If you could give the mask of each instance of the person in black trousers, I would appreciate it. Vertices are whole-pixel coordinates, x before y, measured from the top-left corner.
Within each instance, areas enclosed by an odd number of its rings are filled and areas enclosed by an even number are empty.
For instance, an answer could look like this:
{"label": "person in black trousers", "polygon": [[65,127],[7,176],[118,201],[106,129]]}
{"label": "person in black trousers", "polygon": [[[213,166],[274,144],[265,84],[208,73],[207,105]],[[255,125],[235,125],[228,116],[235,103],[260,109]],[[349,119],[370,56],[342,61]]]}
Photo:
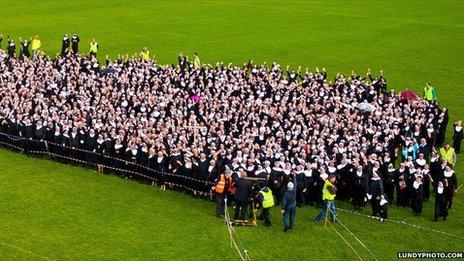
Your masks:
{"label": "person in black trousers", "polygon": [[463,130],[462,123],[461,119],[454,124],[454,129],[453,127],[454,132],[453,139],[453,148],[455,149],[455,153],[458,154],[460,153],[461,143],[463,139],[464,135]]}
{"label": "person in black trousers", "polygon": [[231,172],[230,170],[226,170],[225,174],[219,174],[215,180],[214,181],[215,186],[211,188],[215,195],[216,207],[216,216],[220,218],[224,216],[225,212],[225,198],[227,194],[228,189],[230,185],[229,180],[230,174],[231,176]]}
{"label": "person in black trousers", "polygon": [[235,203],[236,201],[234,219],[236,219],[245,220],[246,214],[247,203],[249,199],[251,189],[251,185],[250,183],[246,178],[247,176],[245,171],[241,169],[240,173],[240,177],[235,181],[234,185],[236,189],[235,196]]}

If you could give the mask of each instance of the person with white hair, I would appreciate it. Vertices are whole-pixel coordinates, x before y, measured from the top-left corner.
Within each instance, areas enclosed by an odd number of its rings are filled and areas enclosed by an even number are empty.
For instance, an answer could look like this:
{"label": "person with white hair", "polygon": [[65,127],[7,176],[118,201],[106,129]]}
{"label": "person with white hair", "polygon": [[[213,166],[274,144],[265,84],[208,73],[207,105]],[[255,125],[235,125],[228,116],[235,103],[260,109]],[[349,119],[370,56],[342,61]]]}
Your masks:
{"label": "person with white hair", "polygon": [[281,213],[283,214],[284,232],[286,232],[294,227],[294,224],[296,212],[296,193],[295,184],[292,182],[288,182],[287,185],[287,189],[284,193],[282,198],[282,202]]}

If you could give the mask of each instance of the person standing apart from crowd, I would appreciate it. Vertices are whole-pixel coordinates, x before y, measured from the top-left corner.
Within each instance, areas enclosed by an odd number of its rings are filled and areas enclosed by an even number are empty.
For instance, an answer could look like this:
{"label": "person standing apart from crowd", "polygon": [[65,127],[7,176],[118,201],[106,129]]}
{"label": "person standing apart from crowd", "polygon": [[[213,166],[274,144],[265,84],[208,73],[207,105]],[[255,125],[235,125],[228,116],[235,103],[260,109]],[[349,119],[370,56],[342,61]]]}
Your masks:
{"label": "person standing apart from crowd", "polygon": [[62,45],[61,52],[61,56],[65,56],[69,49],[70,45],[70,39],[67,34],[65,34],[62,39]]}
{"label": "person standing apart from crowd", "polygon": [[38,53],[41,46],[41,41],[39,36],[38,35],[34,35],[36,36],[32,39],[31,44],[31,50],[33,51],[33,55],[34,57],[37,56]]}
{"label": "person standing apart from crowd", "polygon": [[272,192],[268,187],[264,187],[259,191],[258,196],[258,202],[257,206],[258,208],[261,203],[262,208],[262,212],[261,216],[264,220],[265,224],[267,227],[271,226],[270,215],[270,211],[269,211],[272,206],[274,206],[274,198]]}
{"label": "person standing apart from crowd", "polygon": [[446,219],[448,215],[448,206],[447,197],[445,193],[445,188],[444,183],[445,182],[442,181],[438,182],[437,189],[435,195],[435,206],[434,217],[434,221],[437,221],[440,216],[443,220],[447,220]]}
{"label": "person standing apart from crowd", "polygon": [[10,39],[9,36],[7,37],[8,45],[7,52],[9,57],[13,57],[14,59],[15,55],[16,47],[14,40]]}
{"label": "person standing apart from crowd", "polygon": [[24,58],[25,57],[29,58],[30,57],[30,53],[29,49],[30,41],[32,40],[25,39],[23,42],[21,38],[19,38],[22,49],[21,50],[21,54]]}
{"label": "person standing apart from crowd", "polygon": [[437,98],[437,96],[436,91],[434,87],[429,84],[431,83],[426,83],[426,86],[424,87],[423,94],[423,98],[428,101],[430,102],[436,100]]}
{"label": "person standing apart from crowd", "polygon": [[94,37],[90,43],[90,53],[88,53],[92,56],[96,57],[98,51],[99,45],[98,47],[98,42],[97,42]]}
{"label": "person standing apart from crowd", "polygon": [[143,60],[144,61],[148,61],[150,58],[150,53],[147,47],[144,47],[141,52],[141,56]]}
{"label": "person standing apart from crowd", "polygon": [[462,125],[462,120],[458,120],[454,125],[453,145],[453,147],[456,154],[460,154],[461,143],[464,137]]}
{"label": "person standing apart from crowd", "polygon": [[336,196],[336,189],[335,185],[336,177],[335,175],[330,175],[324,182],[322,193],[323,204],[322,208],[320,212],[317,216],[316,218],[316,222],[320,222],[321,220],[325,219],[328,211],[330,211],[330,215],[332,222],[336,222],[335,209],[334,199]]}
{"label": "person standing apart from crowd", "polygon": [[456,164],[456,156],[455,149],[450,146],[449,144],[445,144],[445,146],[439,150],[440,152],[440,156],[445,159],[447,160],[447,162],[453,166]]}
{"label": "person standing apart from crowd", "polygon": [[382,222],[387,219],[388,219],[388,203],[389,203],[387,199],[387,195],[386,194],[382,194],[380,197],[380,201],[379,205],[380,205],[379,209],[380,221]]}
{"label": "person standing apart from crowd", "polygon": [[72,48],[72,53],[74,54],[78,54],[78,47],[80,40],[80,39],[77,33],[73,33],[75,34],[73,35],[71,40]]}
{"label": "person standing apart from crowd", "polygon": [[215,181],[215,186],[211,188],[213,189],[215,195],[216,209],[216,216],[219,217],[223,217],[225,213],[224,204],[225,206],[225,196],[228,190],[229,182],[229,178],[231,174],[231,170],[226,170],[225,174],[221,174],[217,177]]}
{"label": "person standing apart from crowd", "polygon": [[240,177],[235,181],[234,185],[236,189],[235,196],[235,212],[234,219],[236,219],[245,220],[247,204],[249,199],[251,190],[251,186],[250,182],[246,179],[247,175],[245,171],[241,169],[240,173]]}
{"label": "person standing apart from crowd", "polygon": [[294,183],[292,182],[288,182],[287,185],[287,189],[284,193],[282,199],[282,206],[281,213],[283,214],[284,232],[287,232],[288,230],[293,228],[295,219],[296,211],[296,190],[294,187]]}
{"label": "person standing apart from crowd", "polygon": [[201,67],[201,63],[200,59],[198,55],[199,54],[195,52],[194,55],[194,59],[193,64],[194,62],[194,68],[198,68],[197,69]]}
{"label": "person standing apart from crowd", "polygon": [[2,47],[3,36],[1,33],[0,36],[0,50]]}

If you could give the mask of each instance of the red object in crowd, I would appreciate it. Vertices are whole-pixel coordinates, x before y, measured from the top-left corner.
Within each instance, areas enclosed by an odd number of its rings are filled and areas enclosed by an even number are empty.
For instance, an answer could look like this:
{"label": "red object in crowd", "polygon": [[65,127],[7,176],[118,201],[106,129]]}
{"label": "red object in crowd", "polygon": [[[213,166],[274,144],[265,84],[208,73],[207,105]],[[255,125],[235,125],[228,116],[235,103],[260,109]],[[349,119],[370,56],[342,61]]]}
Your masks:
{"label": "red object in crowd", "polygon": [[402,99],[411,100],[420,98],[418,94],[413,91],[409,90],[406,90],[401,92],[400,97]]}

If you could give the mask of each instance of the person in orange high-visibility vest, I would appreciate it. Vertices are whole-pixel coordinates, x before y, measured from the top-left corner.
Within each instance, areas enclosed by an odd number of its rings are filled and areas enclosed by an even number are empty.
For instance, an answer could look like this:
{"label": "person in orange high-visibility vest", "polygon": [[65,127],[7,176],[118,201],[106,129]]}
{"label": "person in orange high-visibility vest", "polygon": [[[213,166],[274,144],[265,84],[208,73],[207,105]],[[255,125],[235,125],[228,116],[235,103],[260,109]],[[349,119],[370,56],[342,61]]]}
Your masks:
{"label": "person in orange high-visibility vest", "polygon": [[213,192],[214,190],[216,205],[216,216],[219,217],[223,217],[225,213],[224,204],[225,206],[225,195],[226,195],[228,191],[229,181],[229,177],[231,176],[231,172],[230,170],[226,170],[225,174],[219,174],[215,181],[215,186],[212,187]]}

